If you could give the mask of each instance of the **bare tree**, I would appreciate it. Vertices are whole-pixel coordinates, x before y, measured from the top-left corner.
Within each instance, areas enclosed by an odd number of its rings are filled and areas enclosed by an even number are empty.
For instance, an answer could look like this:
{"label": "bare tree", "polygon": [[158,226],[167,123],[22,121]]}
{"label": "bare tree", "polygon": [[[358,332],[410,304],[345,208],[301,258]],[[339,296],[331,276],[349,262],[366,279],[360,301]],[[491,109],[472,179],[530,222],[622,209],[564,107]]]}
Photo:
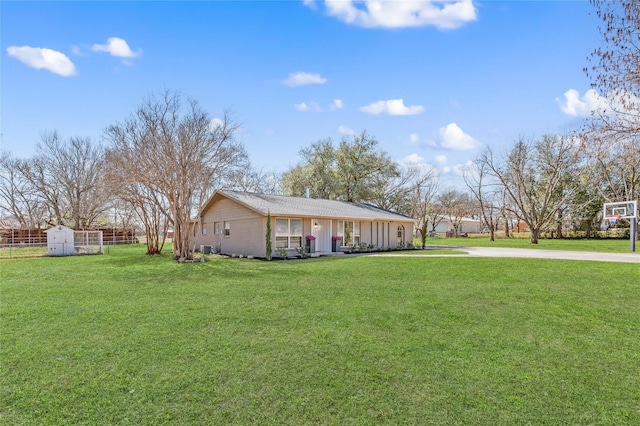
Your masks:
{"label": "bare tree", "polygon": [[502,187],[499,195],[500,199],[500,204],[499,219],[503,219],[504,233],[504,238],[511,238],[511,223],[515,216],[514,212],[516,210],[510,201],[506,188]]}
{"label": "bare tree", "polygon": [[[601,23],[598,29],[602,37],[602,45],[594,50],[588,58],[589,65],[583,69],[592,82],[592,86],[604,99],[603,106],[593,111],[583,134],[583,141],[602,184],[597,186],[602,190],[602,197],[607,201],[640,200],[640,3],[636,0],[590,0]],[[640,237],[640,230],[636,238]]]}
{"label": "bare tree", "polygon": [[37,147],[36,161],[44,165],[51,180],[47,186],[50,188],[54,186],[61,189],[68,216],[75,229],[85,229],[90,227],[99,215],[107,209],[108,197],[105,190],[103,181],[104,151],[100,145],[92,143],[89,138],[73,137],[64,143],[56,132],[43,134],[41,143]]}
{"label": "bare tree", "polygon": [[599,30],[603,38],[603,45],[595,49],[589,57],[589,65],[583,69],[592,82],[592,87],[598,91],[607,105],[593,112],[590,135],[597,141],[608,144],[615,138],[629,138],[637,140],[640,133],[640,3],[636,0],[590,0],[601,23]]}
{"label": "bare tree", "polygon": [[478,205],[483,224],[488,228],[490,241],[494,241],[500,215],[500,202],[501,188],[498,182],[491,179],[487,164],[481,161],[476,161],[475,166],[464,171],[463,177],[467,187],[476,201]]}
{"label": "bare tree", "polygon": [[53,225],[70,225],[68,218],[68,210],[64,198],[62,188],[57,182],[50,164],[43,158],[37,156],[28,160],[16,164],[20,172],[33,188],[33,189],[46,208],[46,223]]}
{"label": "bare tree", "polygon": [[588,143],[585,147],[594,175],[594,180],[591,184],[597,188],[604,199],[609,202],[631,200],[640,200],[640,143],[638,139],[620,138],[606,147]]}
{"label": "bare tree", "polygon": [[531,233],[530,240],[531,244],[537,244],[542,230],[557,222],[557,213],[559,208],[575,195],[580,179],[573,180],[574,184],[569,183],[578,176],[578,171],[582,165],[580,151],[574,138],[546,135],[534,142],[523,139],[517,141],[506,157],[496,158],[491,148],[487,148],[479,158],[479,162],[503,187],[512,207],[511,211],[528,225]]}
{"label": "bare tree", "polygon": [[195,249],[194,230],[196,222],[191,219],[216,188],[220,187],[246,157],[245,149],[233,138],[238,128],[226,113],[222,120],[212,121],[211,117],[202,109],[197,101],[189,99],[185,104],[179,92],[165,90],[159,94],[150,96],[123,122],[107,127],[106,136],[112,145],[113,154],[125,162],[131,184],[139,184],[147,198],[154,201],[159,209],[163,207],[162,202],[166,201],[168,209],[167,216],[173,226],[173,251],[176,258],[191,259]]}
{"label": "bare tree", "polygon": [[39,207],[40,218],[51,224],[69,225],[77,229],[85,229],[91,227],[99,216],[108,208],[109,197],[104,188],[102,169],[104,165],[104,151],[100,145],[94,144],[87,138],[73,137],[63,142],[56,131],[43,133],[41,142],[37,146],[36,155],[30,159],[22,161],[15,161],[11,164],[14,182],[22,181],[29,189],[29,196],[38,201],[45,207],[47,214]]}
{"label": "bare tree", "polygon": [[592,112],[587,128],[583,135],[587,150],[602,181],[603,196],[607,201],[640,200],[640,3],[636,0],[620,0],[615,2],[603,0],[591,0],[601,24],[598,28],[602,36],[603,45],[595,49],[588,58],[590,64],[583,70],[592,81],[592,86],[604,97],[606,105]]}
{"label": "bare tree", "polygon": [[437,226],[444,220],[445,211],[444,206],[440,202],[439,197],[440,196],[436,195],[434,201],[430,203],[425,206],[426,210],[426,214],[425,219],[428,223],[431,229],[430,232],[435,234]]}
{"label": "bare tree", "polygon": [[446,214],[453,228],[453,232],[455,237],[459,236],[460,229],[463,219],[470,216],[474,212],[475,208],[474,204],[468,193],[460,191],[456,189],[450,189],[438,195],[438,203],[442,206],[444,214]]}
{"label": "bare tree", "polygon": [[425,166],[415,166],[405,167],[398,164],[397,167],[398,174],[389,176],[379,175],[374,177],[374,186],[376,189],[370,202],[380,208],[397,212],[412,217],[417,218],[416,214],[421,208],[420,202],[431,201],[437,187],[438,181],[437,171],[433,168]]}
{"label": "bare tree", "polygon": [[430,220],[429,214],[434,208],[434,201],[440,185],[439,177],[436,170],[432,168],[422,168],[421,177],[412,188],[410,195],[410,210],[404,214],[416,219],[421,238],[421,242],[422,248],[425,248],[427,235],[428,235]]}
{"label": "bare tree", "polygon": [[149,185],[149,181],[141,182],[137,181],[135,177],[138,171],[131,163],[134,159],[130,157],[131,151],[124,151],[110,150],[107,154],[107,162],[106,173],[108,185],[112,194],[132,208],[144,228],[146,239],[147,254],[152,255],[161,253],[165,243],[169,221],[169,208],[165,198],[157,191],[154,185]]}
{"label": "bare tree", "polygon": [[255,168],[247,158],[236,170],[229,174],[225,188],[230,189],[247,192],[251,192],[265,194],[272,194],[277,195],[281,193],[281,177],[275,172],[267,172]]}
{"label": "bare tree", "polygon": [[26,228],[38,228],[45,224],[46,208],[41,199],[36,192],[34,187],[22,173],[24,166],[24,160],[14,158],[5,153],[0,158],[0,211],[4,211],[4,216],[11,224]]}

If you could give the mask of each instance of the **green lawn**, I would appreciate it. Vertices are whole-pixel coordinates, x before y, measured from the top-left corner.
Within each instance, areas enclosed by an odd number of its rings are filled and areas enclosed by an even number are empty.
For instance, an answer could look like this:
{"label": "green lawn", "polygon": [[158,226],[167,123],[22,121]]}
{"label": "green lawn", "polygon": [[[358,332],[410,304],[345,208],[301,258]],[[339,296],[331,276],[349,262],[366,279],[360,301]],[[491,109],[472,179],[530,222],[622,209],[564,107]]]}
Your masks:
{"label": "green lawn", "polygon": [[[488,234],[478,234],[465,238],[427,238],[427,246],[457,246],[480,247],[498,247],[521,248],[580,251],[607,252],[616,253],[629,253],[630,249],[630,239],[540,239],[538,244],[530,244],[529,238],[497,238],[493,242],[489,240]],[[636,242],[636,251],[640,253],[640,242]],[[421,243],[415,239],[414,244],[419,247]]]}
{"label": "green lawn", "polygon": [[1,287],[0,380],[0,423],[13,425],[110,424],[444,424],[640,424],[640,273],[637,265],[529,259],[493,259],[458,257],[351,257],[268,262],[255,260],[217,259],[205,263],[179,264],[166,257],[146,257],[141,246],[111,248],[104,256],[0,260]]}
{"label": "green lawn", "polygon": [[4,247],[0,248],[0,259],[4,259],[24,257],[41,257],[46,256],[48,251],[46,245],[41,247],[19,247],[15,248],[11,247]]}

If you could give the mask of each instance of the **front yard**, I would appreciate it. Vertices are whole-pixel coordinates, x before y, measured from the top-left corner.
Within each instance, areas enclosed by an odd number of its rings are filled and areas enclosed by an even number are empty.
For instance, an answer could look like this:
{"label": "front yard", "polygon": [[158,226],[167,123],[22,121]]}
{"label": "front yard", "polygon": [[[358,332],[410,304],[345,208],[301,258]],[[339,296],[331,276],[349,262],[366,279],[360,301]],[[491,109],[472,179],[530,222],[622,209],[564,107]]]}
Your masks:
{"label": "front yard", "polygon": [[451,257],[350,257],[271,262],[242,259],[215,259],[205,263],[180,264],[163,257],[145,257],[140,246],[113,247],[108,255],[81,257],[0,260],[1,295],[0,374],[0,424],[10,424],[448,424],[640,424],[640,377],[636,368],[640,363],[640,282],[636,265],[526,259],[487,259]]}

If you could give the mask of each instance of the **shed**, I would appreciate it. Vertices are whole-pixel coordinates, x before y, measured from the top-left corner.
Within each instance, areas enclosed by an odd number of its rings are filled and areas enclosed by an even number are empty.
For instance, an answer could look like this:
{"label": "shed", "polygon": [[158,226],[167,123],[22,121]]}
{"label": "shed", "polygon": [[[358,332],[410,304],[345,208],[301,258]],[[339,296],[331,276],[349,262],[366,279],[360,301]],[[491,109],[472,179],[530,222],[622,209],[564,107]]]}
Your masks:
{"label": "shed", "polygon": [[45,231],[47,235],[48,256],[68,256],[80,254],[103,254],[103,235],[102,231],[90,230],[92,231],[84,230],[75,231],[65,226],[59,225]]}
{"label": "shed", "polygon": [[45,231],[47,235],[47,240],[48,256],[65,256],[74,255],[74,230],[64,226],[58,225]]}

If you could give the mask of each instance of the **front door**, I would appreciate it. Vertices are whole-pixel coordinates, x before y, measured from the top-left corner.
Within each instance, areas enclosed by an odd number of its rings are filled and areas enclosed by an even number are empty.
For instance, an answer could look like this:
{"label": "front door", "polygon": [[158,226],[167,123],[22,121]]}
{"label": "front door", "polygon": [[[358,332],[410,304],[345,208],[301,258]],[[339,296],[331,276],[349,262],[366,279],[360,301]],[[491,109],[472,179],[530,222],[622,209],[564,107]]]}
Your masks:
{"label": "front door", "polygon": [[318,252],[331,252],[331,220],[327,219],[312,219],[312,235],[316,237],[315,244],[315,250]]}

